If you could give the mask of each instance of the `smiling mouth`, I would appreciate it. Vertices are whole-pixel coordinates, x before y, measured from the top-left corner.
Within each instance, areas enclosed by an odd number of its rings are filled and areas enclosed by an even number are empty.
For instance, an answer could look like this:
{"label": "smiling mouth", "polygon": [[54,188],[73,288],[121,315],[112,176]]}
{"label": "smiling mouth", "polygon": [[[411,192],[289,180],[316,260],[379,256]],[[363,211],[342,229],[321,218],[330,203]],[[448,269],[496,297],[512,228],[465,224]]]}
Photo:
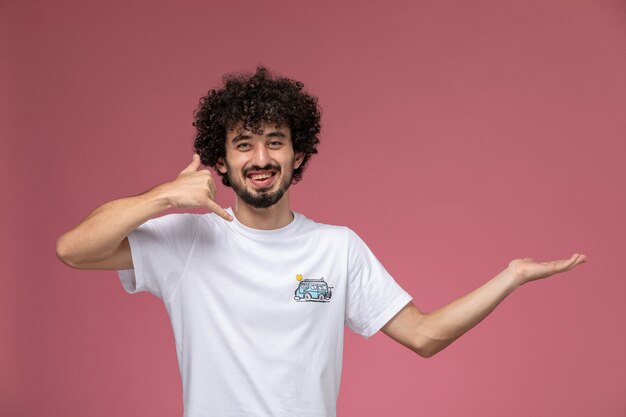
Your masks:
{"label": "smiling mouth", "polygon": [[263,172],[253,172],[246,175],[247,179],[257,188],[266,188],[272,185],[276,176],[276,172],[272,171],[267,171]]}
{"label": "smiling mouth", "polygon": [[248,178],[250,178],[254,180],[264,180],[273,176],[274,175],[276,174],[272,173],[266,173],[264,174],[252,174],[248,175]]}

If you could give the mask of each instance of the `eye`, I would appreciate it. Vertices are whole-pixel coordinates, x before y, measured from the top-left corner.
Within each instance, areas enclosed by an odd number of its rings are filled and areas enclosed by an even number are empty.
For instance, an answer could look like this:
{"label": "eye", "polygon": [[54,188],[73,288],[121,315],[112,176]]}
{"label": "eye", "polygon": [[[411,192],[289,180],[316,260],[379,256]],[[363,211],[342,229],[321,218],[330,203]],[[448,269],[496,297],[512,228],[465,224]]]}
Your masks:
{"label": "eye", "polygon": [[250,149],[250,145],[251,144],[243,142],[245,143],[240,143],[236,145],[236,149],[241,151],[245,151]]}
{"label": "eye", "polygon": [[269,146],[273,148],[277,148],[283,145],[282,141],[278,140],[273,140],[269,142]]}

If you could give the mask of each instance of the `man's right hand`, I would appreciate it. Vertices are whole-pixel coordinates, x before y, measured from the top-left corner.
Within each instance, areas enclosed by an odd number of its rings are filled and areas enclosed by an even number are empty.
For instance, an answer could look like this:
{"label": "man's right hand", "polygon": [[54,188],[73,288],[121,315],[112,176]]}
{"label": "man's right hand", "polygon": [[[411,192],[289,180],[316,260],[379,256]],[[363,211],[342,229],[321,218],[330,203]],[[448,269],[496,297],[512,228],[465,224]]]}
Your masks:
{"label": "man's right hand", "polygon": [[199,155],[194,155],[192,163],[181,172],[175,180],[160,184],[140,195],[110,201],[97,208],[78,225],[61,236],[57,241],[56,253],[60,260],[72,267],[84,269],[133,269],[131,253],[127,236],[140,225],[168,208],[190,208],[205,207],[228,221],[234,220],[226,211],[215,202],[216,187],[209,171],[205,169],[199,170],[200,164]]}
{"label": "man's right hand", "polygon": [[184,169],[183,169],[175,180],[162,184],[153,190],[165,193],[171,206],[177,208],[192,208],[205,207],[216,214],[228,221],[234,220],[231,215],[215,202],[216,190],[215,183],[209,170],[207,169],[198,169],[201,164],[199,154],[194,154],[192,162]]}

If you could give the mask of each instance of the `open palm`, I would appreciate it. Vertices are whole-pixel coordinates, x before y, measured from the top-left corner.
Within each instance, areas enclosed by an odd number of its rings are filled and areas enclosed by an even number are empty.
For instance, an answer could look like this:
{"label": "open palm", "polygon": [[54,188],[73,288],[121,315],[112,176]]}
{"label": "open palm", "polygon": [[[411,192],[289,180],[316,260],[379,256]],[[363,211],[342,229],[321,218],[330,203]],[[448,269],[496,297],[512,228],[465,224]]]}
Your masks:
{"label": "open palm", "polygon": [[521,281],[522,284],[531,281],[538,279],[545,278],[558,273],[567,271],[582,263],[586,262],[587,259],[585,255],[579,254],[575,254],[568,259],[544,262],[536,262],[531,258],[516,259],[510,262],[509,267],[512,271],[514,271]]}

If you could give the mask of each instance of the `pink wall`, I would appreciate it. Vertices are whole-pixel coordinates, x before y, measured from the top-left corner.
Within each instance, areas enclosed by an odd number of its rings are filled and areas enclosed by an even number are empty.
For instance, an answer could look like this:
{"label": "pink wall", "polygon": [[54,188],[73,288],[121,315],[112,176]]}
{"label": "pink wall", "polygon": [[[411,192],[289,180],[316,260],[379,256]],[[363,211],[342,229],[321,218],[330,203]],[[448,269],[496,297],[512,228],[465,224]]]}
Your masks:
{"label": "pink wall", "polygon": [[[181,416],[181,392],[172,333],[162,303],[150,295],[127,296],[114,272],[72,270],[59,263],[54,254],[55,239],[104,201],[139,193],[174,176],[190,161],[193,111],[199,98],[228,71],[251,70],[259,63],[305,82],[324,107],[322,145],[303,181],[293,189],[294,208],[319,221],[347,225],[359,233],[421,308],[429,311],[476,287],[518,257],[559,258],[581,250],[590,261],[569,274],[519,289],[479,326],[436,357],[425,361],[381,334],[366,341],[348,331],[338,416],[612,416],[626,415],[626,282],[625,278],[626,147],[626,9],[621,1],[341,2],[101,2],[13,0],[0,4],[0,84],[2,251],[0,301],[0,415],[16,417]],[[218,200],[226,205],[233,201],[229,191],[222,190]]]}

